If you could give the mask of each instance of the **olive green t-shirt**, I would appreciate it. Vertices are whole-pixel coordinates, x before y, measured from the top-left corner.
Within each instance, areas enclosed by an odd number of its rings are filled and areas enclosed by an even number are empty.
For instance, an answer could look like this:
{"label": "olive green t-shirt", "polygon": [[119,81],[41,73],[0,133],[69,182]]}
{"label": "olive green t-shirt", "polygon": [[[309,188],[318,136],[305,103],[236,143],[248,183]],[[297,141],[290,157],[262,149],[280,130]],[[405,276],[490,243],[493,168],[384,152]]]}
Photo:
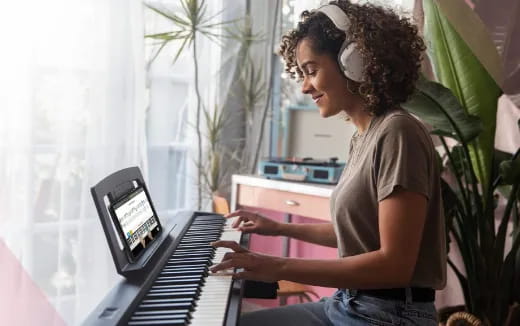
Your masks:
{"label": "olive green t-shirt", "polygon": [[401,108],[373,118],[368,129],[361,135],[355,134],[351,140],[349,160],[331,197],[331,214],[338,241],[339,256],[343,257],[356,255],[380,249],[378,214],[378,204],[392,193],[398,187],[424,195],[427,199],[427,213],[420,248],[411,286],[442,289],[446,282],[446,247],[444,218],[441,195],[440,173],[434,147],[426,128],[414,117]]}

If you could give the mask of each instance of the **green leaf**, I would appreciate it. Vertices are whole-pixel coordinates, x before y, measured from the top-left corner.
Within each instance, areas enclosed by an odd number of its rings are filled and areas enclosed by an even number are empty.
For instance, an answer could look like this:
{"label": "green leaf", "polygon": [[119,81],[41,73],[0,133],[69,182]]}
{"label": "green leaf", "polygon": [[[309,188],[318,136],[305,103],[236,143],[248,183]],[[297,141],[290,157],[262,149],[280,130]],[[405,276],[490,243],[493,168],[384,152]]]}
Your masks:
{"label": "green leaf", "polygon": [[507,160],[500,163],[499,168],[499,173],[501,177],[502,184],[506,184],[511,185],[519,182],[520,178],[520,156],[517,156],[515,160]]}
{"label": "green leaf", "polygon": [[416,85],[416,91],[408,101],[401,106],[419,117],[434,128],[434,133],[450,137],[460,141],[468,142],[476,138],[482,130],[482,125],[479,118],[468,114],[465,111],[461,106],[451,90],[438,83],[421,78]]}
{"label": "green leaf", "polygon": [[458,174],[464,174],[464,170],[468,163],[465,159],[464,157],[463,148],[459,145],[453,147],[451,151],[452,163],[456,171],[454,171]]}
{"label": "green leaf", "polygon": [[483,129],[478,138],[469,144],[472,162],[477,177],[485,190],[489,186],[496,121],[496,114],[497,100],[501,93],[501,90],[465,42],[459,35],[445,16],[441,13],[433,0],[424,0],[425,20],[425,33],[429,46],[429,52],[436,74],[437,79],[444,85],[452,90],[466,112],[479,117],[483,122]]}
{"label": "green leaf", "polygon": [[[501,22],[502,26],[486,26],[479,16],[478,12],[475,12],[476,7],[472,9],[465,0],[435,0],[441,11],[468,46],[479,61],[491,75],[497,84],[502,84],[504,79],[504,74],[502,64],[502,59],[497,50],[498,44],[504,44],[508,35],[505,30],[509,29],[505,25],[507,21],[507,16]],[[511,15],[514,5],[507,5],[503,2],[500,7],[492,5],[494,13],[502,16]],[[489,0],[485,1],[481,1],[477,6],[483,4],[489,6],[494,2]],[[490,31],[489,27],[495,28],[494,34]]]}
{"label": "green leaf", "polygon": [[457,196],[448,184],[441,177],[441,187],[443,202],[444,213],[445,217],[446,229],[447,232],[446,236],[447,244],[447,248],[449,248],[450,239],[449,235],[449,231],[453,228],[453,221],[459,207],[459,201]]}
{"label": "green leaf", "polygon": [[171,13],[166,9],[160,9],[151,5],[147,4],[144,5],[147,7],[158,14],[171,21],[176,25],[181,26],[189,26],[189,22],[175,14]]}
{"label": "green leaf", "polygon": [[[520,250],[518,249],[517,248],[516,254],[514,271],[513,290],[513,301],[518,302],[520,302]],[[519,213],[517,209],[517,207],[515,207],[515,214],[516,224],[515,228],[516,230],[515,234],[513,238],[513,242],[518,241],[520,230],[518,225]]]}
{"label": "green leaf", "polygon": [[207,12],[207,6],[204,0],[180,0],[182,16],[165,8],[161,8],[146,4],[145,5],[151,10],[170,21],[176,30],[161,33],[146,35],[145,37],[164,41],[154,55],[152,62],[164,48],[167,43],[173,41],[180,41],[181,45],[173,56],[173,63],[175,63],[185,48],[190,48],[198,33],[205,36],[211,41],[219,44],[221,36],[214,31],[220,26],[230,25],[238,20],[210,22],[222,14],[222,10],[210,16]]}
{"label": "green leaf", "polygon": [[[454,272],[460,284],[465,297],[470,297],[470,288],[468,284],[468,281],[464,275],[460,272],[456,266],[451,260],[452,259],[448,258],[448,263]],[[472,304],[470,302],[466,302],[467,306]],[[471,306],[467,308],[471,309]]]}

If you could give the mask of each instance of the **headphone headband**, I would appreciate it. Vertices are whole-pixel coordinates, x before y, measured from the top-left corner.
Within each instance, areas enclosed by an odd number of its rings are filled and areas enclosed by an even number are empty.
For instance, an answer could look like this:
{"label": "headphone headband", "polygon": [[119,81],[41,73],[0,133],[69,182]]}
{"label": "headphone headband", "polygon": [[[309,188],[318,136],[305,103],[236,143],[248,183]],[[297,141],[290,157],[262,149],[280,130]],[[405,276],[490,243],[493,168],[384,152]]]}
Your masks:
{"label": "headphone headband", "polygon": [[328,4],[318,8],[318,11],[324,13],[334,24],[337,28],[347,33],[350,26],[350,21],[348,17],[342,9],[336,5]]}

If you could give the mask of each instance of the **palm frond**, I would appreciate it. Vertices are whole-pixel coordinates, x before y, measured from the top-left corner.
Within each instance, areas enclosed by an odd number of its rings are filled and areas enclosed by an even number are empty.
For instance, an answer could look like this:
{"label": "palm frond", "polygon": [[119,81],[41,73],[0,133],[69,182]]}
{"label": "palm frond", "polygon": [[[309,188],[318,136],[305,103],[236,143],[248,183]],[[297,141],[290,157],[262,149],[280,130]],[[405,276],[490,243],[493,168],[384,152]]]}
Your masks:
{"label": "palm frond", "polygon": [[157,49],[152,57],[149,62],[150,64],[155,61],[155,60],[158,56],[159,54],[162,50],[168,43],[168,41],[163,41],[160,47]]}
{"label": "palm frond", "polygon": [[172,64],[176,62],[178,59],[180,55],[183,51],[186,45],[190,40],[191,39],[187,37],[182,40],[182,43],[180,47],[176,53],[173,59]]}
{"label": "palm frond", "polygon": [[185,26],[185,27],[190,25],[189,22],[176,14],[169,12],[168,9],[164,8],[160,8],[147,4],[145,4],[145,6],[161,16],[173,22],[175,25],[180,26]]}
{"label": "palm frond", "polygon": [[213,28],[221,26],[223,26],[235,23],[241,21],[241,19],[234,19],[230,20],[213,23],[209,23],[206,21],[200,24],[205,28]]}

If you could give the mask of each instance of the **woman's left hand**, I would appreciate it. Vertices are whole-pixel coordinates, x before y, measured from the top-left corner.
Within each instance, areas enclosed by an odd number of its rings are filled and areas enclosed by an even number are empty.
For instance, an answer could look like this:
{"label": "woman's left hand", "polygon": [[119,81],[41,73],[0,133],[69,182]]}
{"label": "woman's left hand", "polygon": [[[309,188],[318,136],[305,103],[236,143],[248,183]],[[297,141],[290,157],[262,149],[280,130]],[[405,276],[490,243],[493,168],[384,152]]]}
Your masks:
{"label": "woman's left hand", "polygon": [[243,279],[267,282],[274,282],[280,280],[279,275],[284,262],[283,258],[265,255],[252,252],[242,247],[236,241],[217,241],[211,244],[215,247],[222,247],[231,249],[235,252],[229,252],[225,254],[221,262],[210,267],[210,271],[215,273],[216,272],[229,269],[241,268],[244,270],[233,273],[233,277],[237,279]]}

